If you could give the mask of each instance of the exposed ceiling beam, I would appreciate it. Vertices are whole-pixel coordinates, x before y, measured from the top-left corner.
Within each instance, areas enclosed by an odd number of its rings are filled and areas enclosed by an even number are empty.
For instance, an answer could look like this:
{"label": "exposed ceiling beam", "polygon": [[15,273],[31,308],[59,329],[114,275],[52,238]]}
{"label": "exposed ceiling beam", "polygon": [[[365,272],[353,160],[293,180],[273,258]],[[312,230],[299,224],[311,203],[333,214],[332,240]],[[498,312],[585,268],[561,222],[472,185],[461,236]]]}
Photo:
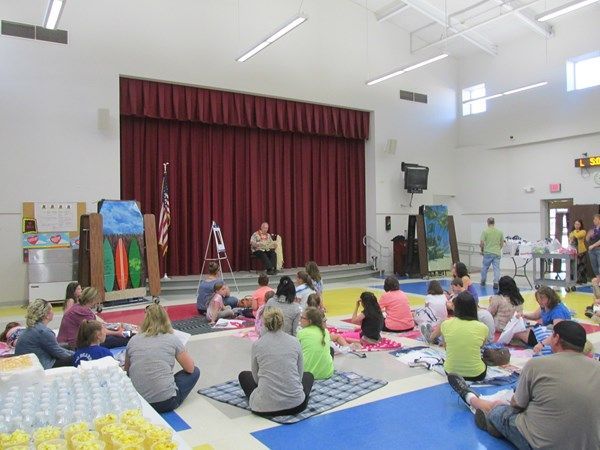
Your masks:
{"label": "exposed ceiling beam", "polygon": [[472,10],[478,8],[478,7],[488,3],[489,0],[482,0],[478,2],[460,10],[454,12],[448,16],[449,18],[453,17],[458,16],[464,13]]}
{"label": "exposed ceiling beam", "polygon": [[[548,24],[539,22],[532,15],[525,11],[519,11],[515,12],[515,16],[526,25],[535,32],[547,39],[554,36],[553,27]],[[520,6],[518,2],[514,2],[514,7],[511,3],[506,3],[502,0],[493,0],[497,3],[504,9],[508,11],[511,11]]]}
{"label": "exposed ceiling beam", "polygon": [[[489,19],[469,27],[461,31],[455,33],[432,43],[426,45],[414,51],[419,51],[432,46],[435,46],[453,39],[457,37],[463,37],[467,33],[471,33],[477,29],[481,27],[489,24],[495,21],[514,14],[520,11],[529,7],[535,3],[536,3],[540,0],[533,0],[526,4],[520,6],[512,10],[507,11]],[[412,0],[406,0],[409,1],[414,1]]]}
{"label": "exposed ceiling beam", "polygon": [[455,33],[466,31],[460,36],[464,39],[488,53],[495,56],[498,52],[497,45],[492,42],[487,38],[479,33],[474,31],[467,31],[467,27],[458,20],[453,18],[446,19],[445,13],[441,10],[424,0],[402,0],[407,4],[421,13]]}
{"label": "exposed ceiling beam", "polygon": [[410,8],[411,7],[402,1],[396,1],[385,6],[374,13],[377,21],[380,22],[384,21],[392,17],[397,15]]}

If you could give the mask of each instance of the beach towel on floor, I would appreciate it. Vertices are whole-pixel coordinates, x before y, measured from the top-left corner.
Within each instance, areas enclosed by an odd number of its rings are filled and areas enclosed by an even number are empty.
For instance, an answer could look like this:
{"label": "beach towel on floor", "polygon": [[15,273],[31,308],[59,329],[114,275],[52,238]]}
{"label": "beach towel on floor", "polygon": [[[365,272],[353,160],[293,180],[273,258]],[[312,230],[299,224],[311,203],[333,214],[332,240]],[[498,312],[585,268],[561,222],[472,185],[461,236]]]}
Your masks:
{"label": "beach towel on floor", "polygon": [[[417,328],[413,330],[402,332],[389,332],[390,334],[395,336],[408,338],[411,339],[417,339],[423,336],[421,334]],[[351,319],[343,319],[342,322],[352,323]],[[344,329],[342,332],[348,331],[348,329]]]}
{"label": "beach towel on floor", "polygon": [[587,335],[593,333],[600,331],[600,326],[583,322],[576,320],[585,330]]}
{"label": "beach towel on floor", "polygon": [[226,322],[220,322],[226,325],[226,327],[215,327],[209,323],[208,319],[202,316],[197,316],[191,318],[172,322],[172,327],[176,330],[182,331],[191,335],[195,335],[225,330],[230,329],[245,328],[254,326],[254,320],[245,318],[242,320],[234,319],[236,320],[231,320],[221,319]]}
{"label": "beach towel on floor", "polygon": [[[326,380],[315,380],[309,399],[307,408],[302,412],[296,415],[266,417],[272,421],[283,424],[290,424],[298,422],[338,406],[387,385],[387,381],[380,380],[362,376],[352,372],[335,372],[331,378]],[[198,390],[198,393],[218,401],[230,404],[237,407],[249,410],[248,401],[237,380],[233,380],[225,383]]]}
{"label": "beach towel on floor", "polygon": [[[538,343],[544,343],[542,342],[552,334],[547,327],[540,325],[536,325],[531,329],[535,336]],[[549,355],[553,353],[551,347],[548,345],[544,345],[540,353],[533,356],[542,356]]]}
{"label": "beach towel on floor", "polygon": [[[372,344],[361,343],[361,350],[370,352],[373,351],[379,351],[397,349],[402,347],[402,344],[387,338],[381,338],[379,342]],[[327,327],[328,331],[332,333],[338,334],[347,339],[349,338],[359,340],[360,338],[360,334],[359,330],[350,331],[337,328],[333,327]]]}
{"label": "beach towel on floor", "polygon": [[471,384],[481,386],[515,386],[519,378],[521,368],[508,364],[501,366],[488,366],[485,379],[477,382],[468,382]]}
{"label": "beach towel on floor", "polygon": [[389,353],[394,356],[401,362],[411,367],[420,367],[437,372],[445,376],[443,365],[445,361],[445,351],[423,346],[419,346],[415,347],[411,347]]}

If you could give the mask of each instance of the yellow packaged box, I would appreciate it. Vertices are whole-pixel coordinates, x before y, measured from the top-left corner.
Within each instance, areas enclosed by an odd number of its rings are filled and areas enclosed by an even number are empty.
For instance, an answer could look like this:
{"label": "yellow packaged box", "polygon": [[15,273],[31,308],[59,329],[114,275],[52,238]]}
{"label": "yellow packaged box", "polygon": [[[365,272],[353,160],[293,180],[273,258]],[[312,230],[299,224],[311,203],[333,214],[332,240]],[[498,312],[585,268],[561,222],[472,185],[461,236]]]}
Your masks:
{"label": "yellow packaged box", "polygon": [[39,383],[45,375],[43,368],[35,354],[26,354],[24,355],[16,356],[5,358],[0,358],[0,387],[17,386],[27,386]]}

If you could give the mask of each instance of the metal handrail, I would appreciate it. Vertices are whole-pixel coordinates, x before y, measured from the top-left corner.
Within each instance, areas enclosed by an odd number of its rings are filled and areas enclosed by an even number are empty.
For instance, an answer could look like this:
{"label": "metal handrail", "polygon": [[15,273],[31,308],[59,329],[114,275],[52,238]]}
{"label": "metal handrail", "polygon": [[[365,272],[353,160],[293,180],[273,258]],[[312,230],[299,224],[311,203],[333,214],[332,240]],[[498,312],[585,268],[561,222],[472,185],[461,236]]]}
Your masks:
{"label": "metal handrail", "polygon": [[[481,252],[479,244],[468,243],[464,242],[457,242],[457,245],[459,254],[468,255],[468,260],[467,267],[471,270],[471,255],[480,255]],[[462,261],[462,258],[459,259]]]}
{"label": "metal handrail", "polygon": [[[371,256],[372,266],[373,270],[377,270],[380,274],[380,276],[384,274],[385,270],[378,268],[378,260],[381,259],[381,261],[384,257],[388,258],[391,257],[391,251],[390,247],[384,246],[374,238],[368,234],[363,237],[363,244],[368,250],[372,250],[377,255]],[[384,254],[384,250],[386,250],[387,254]]]}

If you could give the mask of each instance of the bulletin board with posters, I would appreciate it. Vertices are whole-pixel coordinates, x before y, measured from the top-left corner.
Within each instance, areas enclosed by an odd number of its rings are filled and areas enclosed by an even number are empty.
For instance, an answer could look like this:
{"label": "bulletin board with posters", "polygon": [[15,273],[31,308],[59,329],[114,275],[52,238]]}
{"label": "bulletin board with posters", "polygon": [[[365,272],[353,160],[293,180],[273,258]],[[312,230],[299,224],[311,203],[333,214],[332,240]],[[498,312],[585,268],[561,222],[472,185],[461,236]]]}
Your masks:
{"label": "bulletin board with posters", "polygon": [[86,213],[86,202],[24,202],[22,206],[22,245],[25,250],[37,248],[66,248],[70,247],[77,248],[79,244],[79,218]]}

